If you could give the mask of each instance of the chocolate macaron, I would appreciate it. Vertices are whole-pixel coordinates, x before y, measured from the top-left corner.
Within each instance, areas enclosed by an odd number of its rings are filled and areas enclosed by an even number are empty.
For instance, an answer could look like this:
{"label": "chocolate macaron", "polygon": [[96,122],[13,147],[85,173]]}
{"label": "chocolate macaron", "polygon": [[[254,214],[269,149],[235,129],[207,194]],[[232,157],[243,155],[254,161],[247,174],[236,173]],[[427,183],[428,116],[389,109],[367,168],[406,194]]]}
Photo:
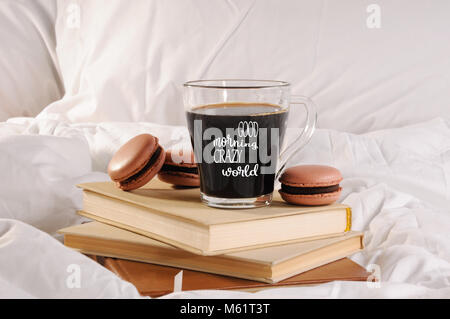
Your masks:
{"label": "chocolate macaron", "polygon": [[131,139],[119,148],[110,161],[108,167],[108,173],[110,177],[116,184],[120,188],[124,190],[132,190],[143,186],[149,182],[160,170],[164,163],[165,155],[165,151],[159,144],[158,138],[148,134],[141,134]]}
{"label": "chocolate macaron", "polygon": [[343,178],[339,170],[333,167],[320,165],[301,165],[286,169],[279,179],[281,183],[281,188],[279,192],[282,198],[289,203],[298,205],[313,206],[325,205],[330,204],[338,200],[342,189],[339,185]]}
{"label": "chocolate macaron", "polygon": [[194,155],[192,151],[189,151],[191,155],[188,155],[188,161],[185,161],[181,158],[175,157],[171,150],[167,150],[164,164],[158,175],[158,177],[161,181],[178,186],[200,187],[200,182],[197,165],[194,159]]}

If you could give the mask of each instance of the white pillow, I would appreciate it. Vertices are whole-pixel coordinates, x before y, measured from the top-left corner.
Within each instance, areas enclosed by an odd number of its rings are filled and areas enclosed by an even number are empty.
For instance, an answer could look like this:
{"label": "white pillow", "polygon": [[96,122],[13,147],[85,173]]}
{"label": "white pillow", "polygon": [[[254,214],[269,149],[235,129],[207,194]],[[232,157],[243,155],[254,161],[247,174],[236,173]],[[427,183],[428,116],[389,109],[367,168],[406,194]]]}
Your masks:
{"label": "white pillow", "polygon": [[49,106],[40,116],[77,122],[84,121],[149,121],[164,124],[184,124],[184,115],[181,94],[182,83],[187,80],[214,78],[250,78],[287,80],[293,83],[293,93],[307,95],[317,101],[319,112],[319,127],[355,132],[361,132],[410,124],[440,116],[449,117],[450,37],[449,2],[444,0],[430,2],[401,0],[397,1],[380,0],[376,2],[381,13],[380,28],[369,28],[365,22],[374,12],[369,2],[353,0],[343,2],[298,0],[236,1],[203,0],[191,1],[153,0],[149,1],[103,0],[77,2],[60,0],[58,4],[57,24],[58,55],[66,89],[66,98]]}
{"label": "white pillow", "polygon": [[[58,1],[58,13],[56,25],[58,45],[58,55],[66,89],[66,98],[51,105],[41,116],[68,120],[73,122],[128,121],[148,121],[164,124],[185,124],[181,93],[182,84],[188,80],[204,78],[226,78],[233,77],[270,79],[277,78],[292,80],[310,74],[314,59],[315,38],[320,14],[320,4],[313,4],[306,7],[299,1],[232,1],[212,0],[178,1],[157,0],[143,1],[109,0],[83,1],[75,5],[72,0]],[[75,23],[78,15],[81,23]],[[299,51],[298,41],[302,45]]]}
{"label": "white pillow", "polygon": [[62,96],[63,89],[59,77],[56,64],[54,22],[56,15],[56,4],[54,0],[1,0],[0,5],[0,37],[1,41],[0,58],[0,122],[12,117],[21,116],[35,116],[46,106]]}

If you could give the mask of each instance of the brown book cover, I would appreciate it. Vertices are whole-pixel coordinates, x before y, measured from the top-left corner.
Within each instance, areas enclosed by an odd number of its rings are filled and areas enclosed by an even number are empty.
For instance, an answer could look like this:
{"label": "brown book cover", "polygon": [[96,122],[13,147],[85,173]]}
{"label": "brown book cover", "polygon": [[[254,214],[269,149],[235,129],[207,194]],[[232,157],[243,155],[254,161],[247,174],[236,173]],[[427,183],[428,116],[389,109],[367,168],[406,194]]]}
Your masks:
{"label": "brown book cover", "polygon": [[347,258],[342,259],[305,272],[274,284],[270,284],[254,281],[188,270],[172,267],[163,266],[108,257],[90,256],[105,267],[116,274],[123,279],[133,284],[142,296],[159,297],[174,291],[174,280],[176,275],[183,270],[182,283],[182,291],[220,289],[225,290],[256,291],[268,288],[317,284],[338,280],[343,281],[366,281],[370,274],[361,266]]}

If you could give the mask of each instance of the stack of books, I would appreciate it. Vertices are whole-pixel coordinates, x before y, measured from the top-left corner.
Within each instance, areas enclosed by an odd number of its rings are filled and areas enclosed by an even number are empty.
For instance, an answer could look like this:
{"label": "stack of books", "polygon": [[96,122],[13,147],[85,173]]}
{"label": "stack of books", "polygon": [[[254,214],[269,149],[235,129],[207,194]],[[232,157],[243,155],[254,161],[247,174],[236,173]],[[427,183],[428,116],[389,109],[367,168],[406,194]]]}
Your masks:
{"label": "stack of books", "polygon": [[272,206],[255,209],[226,210],[207,207],[200,202],[198,188],[176,188],[155,179],[143,188],[129,192],[121,191],[111,182],[88,183],[79,185],[83,190],[83,210],[78,213],[95,221],[59,230],[64,236],[65,245],[91,256],[113,272],[135,285],[141,294],[155,297],[174,291],[174,276],[183,269],[183,290],[207,289],[233,289],[253,291],[275,286],[288,286],[320,283],[335,280],[366,280],[370,274],[346,257],[363,249],[363,233],[351,231],[351,208],[345,205],[337,204],[315,207],[301,207],[287,204],[275,193]]}

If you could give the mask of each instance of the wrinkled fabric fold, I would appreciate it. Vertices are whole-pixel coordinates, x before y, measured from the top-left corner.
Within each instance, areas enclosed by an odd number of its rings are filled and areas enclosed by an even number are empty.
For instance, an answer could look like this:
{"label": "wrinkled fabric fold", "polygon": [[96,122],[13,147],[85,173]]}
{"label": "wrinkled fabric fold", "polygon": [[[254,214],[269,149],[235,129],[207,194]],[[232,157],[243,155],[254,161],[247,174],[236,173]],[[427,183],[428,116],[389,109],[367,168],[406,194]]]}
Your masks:
{"label": "wrinkled fabric fold", "polygon": [[[290,164],[322,164],[336,166],[343,174],[341,202],[350,205],[353,211],[353,229],[365,231],[365,250],[351,258],[370,270],[378,269],[381,276],[381,287],[370,287],[364,282],[339,282],[311,287],[274,289],[253,294],[241,292],[183,292],[166,296],[170,298],[193,297],[290,297],[353,298],[368,297],[381,298],[404,297],[449,297],[450,259],[450,211],[449,206],[450,128],[448,119],[437,119],[402,128],[382,130],[360,135],[328,130],[318,130],[308,145],[291,160]],[[106,166],[114,151],[132,136],[146,132],[158,136],[163,147],[169,148],[189,145],[190,141],[186,128],[148,123],[124,123],[72,124],[50,120],[16,118],[0,125],[0,165],[5,168],[0,185],[0,259],[0,280],[8,290],[0,289],[0,294],[21,297],[135,297],[137,293],[118,278],[113,279],[98,265],[65,247],[52,237],[57,229],[83,221],[74,212],[81,207],[81,192],[74,184],[86,181],[107,180]],[[88,274],[85,289],[67,292],[62,283],[68,275],[61,267],[61,261],[81,263]],[[287,131],[287,140],[296,137],[296,128]]]}

